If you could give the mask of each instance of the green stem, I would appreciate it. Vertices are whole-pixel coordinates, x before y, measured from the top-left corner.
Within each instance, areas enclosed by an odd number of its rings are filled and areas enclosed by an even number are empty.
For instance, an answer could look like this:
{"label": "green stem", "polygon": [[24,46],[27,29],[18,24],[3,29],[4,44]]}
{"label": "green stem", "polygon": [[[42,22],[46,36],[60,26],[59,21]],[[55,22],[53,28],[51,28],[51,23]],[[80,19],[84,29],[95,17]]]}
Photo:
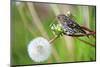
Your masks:
{"label": "green stem", "polygon": [[60,36],[58,35],[54,37],[48,42],[51,43],[52,43]]}
{"label": "green stem", "polygon": [[88,42],[79,38],[75,38],[77,39],[93,47],[95,47],[95,45]]}

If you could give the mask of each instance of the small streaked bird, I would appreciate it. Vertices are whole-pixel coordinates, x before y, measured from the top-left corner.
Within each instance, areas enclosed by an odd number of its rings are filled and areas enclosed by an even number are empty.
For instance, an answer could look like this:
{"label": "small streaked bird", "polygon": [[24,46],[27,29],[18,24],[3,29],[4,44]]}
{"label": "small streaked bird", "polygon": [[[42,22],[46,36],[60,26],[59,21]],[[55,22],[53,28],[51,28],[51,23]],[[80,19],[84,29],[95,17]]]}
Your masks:
{"label": "small streaked bird", "polygon": [[65,31],[63,33],[66,35],[73,35],[86,34],[86,32],[81,28],[79,24],[78,24],[73,20],[69,17],[63,14],[61,14],[57,16],[58,22],[59,20],[62,26],[62,29]]}

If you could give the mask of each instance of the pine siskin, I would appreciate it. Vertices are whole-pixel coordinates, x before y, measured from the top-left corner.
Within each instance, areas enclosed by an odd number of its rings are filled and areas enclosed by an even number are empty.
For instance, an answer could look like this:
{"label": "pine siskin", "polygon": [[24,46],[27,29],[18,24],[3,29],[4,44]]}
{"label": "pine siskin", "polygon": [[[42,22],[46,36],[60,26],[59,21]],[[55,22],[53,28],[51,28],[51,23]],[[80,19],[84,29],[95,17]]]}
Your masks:
{"label": "pine siskin", "polygon": [[57,18],[60,22],[64,31],[64,34],[69,35],[73,35],[86,34],[86,32],[81,28],[79,24],[78,24],[73,20],[69,17],[63,14],[61,14],[57,16]]}

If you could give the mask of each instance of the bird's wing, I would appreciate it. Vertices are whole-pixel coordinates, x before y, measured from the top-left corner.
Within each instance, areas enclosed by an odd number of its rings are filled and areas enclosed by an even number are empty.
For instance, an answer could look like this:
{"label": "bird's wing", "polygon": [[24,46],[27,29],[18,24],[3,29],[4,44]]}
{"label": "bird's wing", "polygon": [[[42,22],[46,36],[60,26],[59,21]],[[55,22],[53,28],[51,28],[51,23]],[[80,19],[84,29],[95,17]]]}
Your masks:
{"label": "bird's wing", "polygon": [[66,33],[73,34],[78,33],[85,34],[86,32],[81,28],[79,24],[78,24],[74,21],[70,19],[68,20],[64,21],[66,22],[60,23],[62,24],[64,29],[66,29],[64,30],[68,32]]}

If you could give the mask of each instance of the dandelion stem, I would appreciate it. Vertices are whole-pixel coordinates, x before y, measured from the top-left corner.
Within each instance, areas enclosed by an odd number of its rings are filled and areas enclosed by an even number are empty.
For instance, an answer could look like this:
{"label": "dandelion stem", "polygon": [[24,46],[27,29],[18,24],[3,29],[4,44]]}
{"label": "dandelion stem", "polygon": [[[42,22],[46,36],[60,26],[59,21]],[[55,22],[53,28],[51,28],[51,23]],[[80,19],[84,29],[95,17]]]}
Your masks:
{"label": "dandelion stem", "polygon": [[52,43],[60,36],[58,35],[54,37],[48,42],[51,43]]}
{"label": "dandelion stem", "polygon": [[95,47],[95,45],[88,42],[79,38],[75,38],[77,39],[93,47]]}

